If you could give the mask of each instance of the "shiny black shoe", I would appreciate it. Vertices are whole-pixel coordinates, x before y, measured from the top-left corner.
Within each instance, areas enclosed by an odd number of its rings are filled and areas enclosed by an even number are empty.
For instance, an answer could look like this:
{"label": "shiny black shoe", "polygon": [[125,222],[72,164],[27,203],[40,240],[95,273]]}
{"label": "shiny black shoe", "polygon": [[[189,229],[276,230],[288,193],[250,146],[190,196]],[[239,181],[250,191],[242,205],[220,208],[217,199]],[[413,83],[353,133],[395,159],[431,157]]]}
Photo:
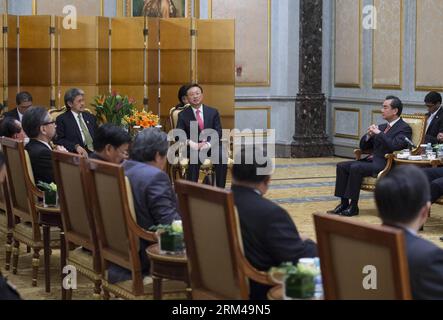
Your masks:
{"label": "shiny black shoe", "polygon": [[349,217],[356,216],[359,214],[359,208],[354,206],[350,206],[350,207],[340,213],[341,216]]}
{"label": "shiny black shoe", "polygon": [[340,204],[333,210],[327,211],[328,214],[334,214],[339,215],[345,210],[349,208],[349,205],[341,204]]}

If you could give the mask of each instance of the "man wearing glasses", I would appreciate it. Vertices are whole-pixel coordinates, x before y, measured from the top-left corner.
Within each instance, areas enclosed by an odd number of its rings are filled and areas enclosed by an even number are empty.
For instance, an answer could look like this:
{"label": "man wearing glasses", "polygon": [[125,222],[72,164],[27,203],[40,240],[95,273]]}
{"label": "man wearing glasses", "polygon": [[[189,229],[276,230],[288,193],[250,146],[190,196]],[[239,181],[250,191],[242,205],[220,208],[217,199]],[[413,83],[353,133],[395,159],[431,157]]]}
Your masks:
{"label": "man wearing glasses", "polygon": [[[52,155],[52,149],[50,144],[56,133],[56,127],[55,123],[51,118],[47,110],[42,107],[32,107],[27,110],[23,116],[22,126],[24,131],[30,139],[25,148],[28,152],[30,159],[35,182],[37,183],[41,181],[48,183],[54,182],[51,153]],[[61,147],[56,148],[61,151],[66,151],[66,149]]]}
{"label": "man wearing glasses", "polygon": [[21,122],[24,114],[28,108],[32,107],[32,102],[33,100],[31,94],[28,92],[24,91],[19,93],[16,96],[16,103],[17,107],[14,109],[10,111],[4,113],[4,117],[10,117],[15,119]]}
{"label": "man wearing glasses", "polygon": [[425,143],[430,143],[433,145],[438,144],[443,142],[443,108],[441,107],[442,101],[442,96],[438,92],[432,91],[427,94],[424,100],[426,107],[428,108],[426,134]]}

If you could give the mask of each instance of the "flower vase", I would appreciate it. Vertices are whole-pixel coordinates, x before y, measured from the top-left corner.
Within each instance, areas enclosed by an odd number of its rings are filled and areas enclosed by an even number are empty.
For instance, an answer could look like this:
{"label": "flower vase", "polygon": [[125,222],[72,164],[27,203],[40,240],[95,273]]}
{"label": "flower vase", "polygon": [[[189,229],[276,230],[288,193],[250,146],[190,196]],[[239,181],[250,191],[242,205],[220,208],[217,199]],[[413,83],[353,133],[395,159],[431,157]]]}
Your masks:
{"label": "flower vase", "polygon": [[285,299],[309,299],[313,297],[315,289],[314,276],[306,274],[290,274],[286,276],[284,284],[284,293]]}
{"label": "flower vase", "polygon": [[177,233],[161,232],[159,238],[159,244],[161,253],[164,254],[178,255],[183,254],[185,248],[184,247],[184,241],[183,234],[181,233]]}
{"label": "flower vase", "polygon": [[44,207],[57,207],[58,205],[58,195],[57,191],[53,190],[45,190],[44,193]]}

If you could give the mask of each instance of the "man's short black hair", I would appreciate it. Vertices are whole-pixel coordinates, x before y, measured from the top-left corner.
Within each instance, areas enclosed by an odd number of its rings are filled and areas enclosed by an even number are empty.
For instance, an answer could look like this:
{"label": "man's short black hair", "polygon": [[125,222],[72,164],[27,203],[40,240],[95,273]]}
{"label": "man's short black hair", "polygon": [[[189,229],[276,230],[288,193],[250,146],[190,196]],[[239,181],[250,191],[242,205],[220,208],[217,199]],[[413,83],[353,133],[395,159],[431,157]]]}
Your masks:
{"label": "man's short black hair", "polygon": [[30,93],[26,91],[22,91],[24,92],[19,92],[16,96],[16,104],[19,105],[24,102],[32,102],[33,100],[33,99]]}
{"label": "man's short black hair", "polygon": [[426,95],[424,100],[425,104],[433,104],[433,105],[437,104],[441,104],[442,102],[442,98],[441,94],[435,91],[431,91]]}
{"label": "man's short black hair", "polygon": [[34,106],[36,107],[31,107],[25,111],[22,120],[22,127],[24,131],[29,138],[37,138],[40,133],[40,128],[46,122],[50,121],[48,112],[45,108]]}
{"label": "man's short black hair", "polygon": [[188,94],[189,90],[195,87],[199,88],[201,91],[201,93],[203,93],[203,89],[199,84],[195,83],[188,85],[186,91],[186,95]]}
{"label": "man's short black hair", "polygon": [[0,121],[0,136],[8,137],[9,138],[13,138],[14,135],[20,133],[22,129],[21,128],[20,124],[18,124],[16,119],[11,117],[6,117]]}
{"label": "man's short black hair", "polygon": [[131,136],[122,128],[110,123],[106,123],[98,128],[95,134],[93,144],[94,150],[100,152],[109,144],[115,148],[117,148],[124,144],[129,144],[131,141]]}
{"label": "man's short black hair", "polygon": [[392,109],[397,109],[398,111],[397,116],[400,117],[402,113],[403,109],[403,104],[401,100],[396,96],[390,95],[391,96],[387,96],[385,100],[392,100],[390,105]]}
{"label": "man's short black hair", "polygon": [[430,187],[429,182],[424,172],[415,166],[399,166],[389,174],[378,181],[375,190],[375,197],[376,203],[381,219],[386,223],[410,223],[419,215],[420,211],[430,200]]}
{"label": "man's short black hair", "polygon": [[[241,182],[254,183],[260,183],[266,180],[270,175],[258,175],[258,168],[266,168],[268,165],[268,161],[273,161],[268,158],[265,150],[260,147],[252,145],[243,145],[238,152],[241,154],[236,154],[232,171],[233,178],[237,181]],[[258,161],[257,155],[261,155],[264,161]]]}

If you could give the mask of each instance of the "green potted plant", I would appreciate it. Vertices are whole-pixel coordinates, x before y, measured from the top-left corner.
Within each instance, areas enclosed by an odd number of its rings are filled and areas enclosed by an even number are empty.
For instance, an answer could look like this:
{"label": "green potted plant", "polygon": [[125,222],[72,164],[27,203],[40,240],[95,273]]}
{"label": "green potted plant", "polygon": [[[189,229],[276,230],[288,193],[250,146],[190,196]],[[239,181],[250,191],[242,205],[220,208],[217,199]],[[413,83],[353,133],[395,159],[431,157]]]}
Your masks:
{"label": "green potted plant", "polygon": [[165,254],[183,254],[185,247],[184,243],[183,230],[182,226],[181,221],[175,221],[170,225],[160,225],[154,226],[149,229],[151,231],[156,231],[158,235],[159,241],[160,251]]}
{"label": "green potted plant", "polygon": [[270,275],[274,281],[283,285],[284,295],[285,299],[310,299],[314,297],[315,289],[315,276],[317,275],[318,271],[314,268],[300,264],[295,266],[291,263],[284,263],[279,267],[271,268]]}
{"label": "green potted plant", "polygon": [[37,185],[38,188],[44,192],[44,197],[43,199],[44,207],[54,207],[58,206],[58,199],[57,186],[54,182],[49,184],[42,181],[39,181]]}

